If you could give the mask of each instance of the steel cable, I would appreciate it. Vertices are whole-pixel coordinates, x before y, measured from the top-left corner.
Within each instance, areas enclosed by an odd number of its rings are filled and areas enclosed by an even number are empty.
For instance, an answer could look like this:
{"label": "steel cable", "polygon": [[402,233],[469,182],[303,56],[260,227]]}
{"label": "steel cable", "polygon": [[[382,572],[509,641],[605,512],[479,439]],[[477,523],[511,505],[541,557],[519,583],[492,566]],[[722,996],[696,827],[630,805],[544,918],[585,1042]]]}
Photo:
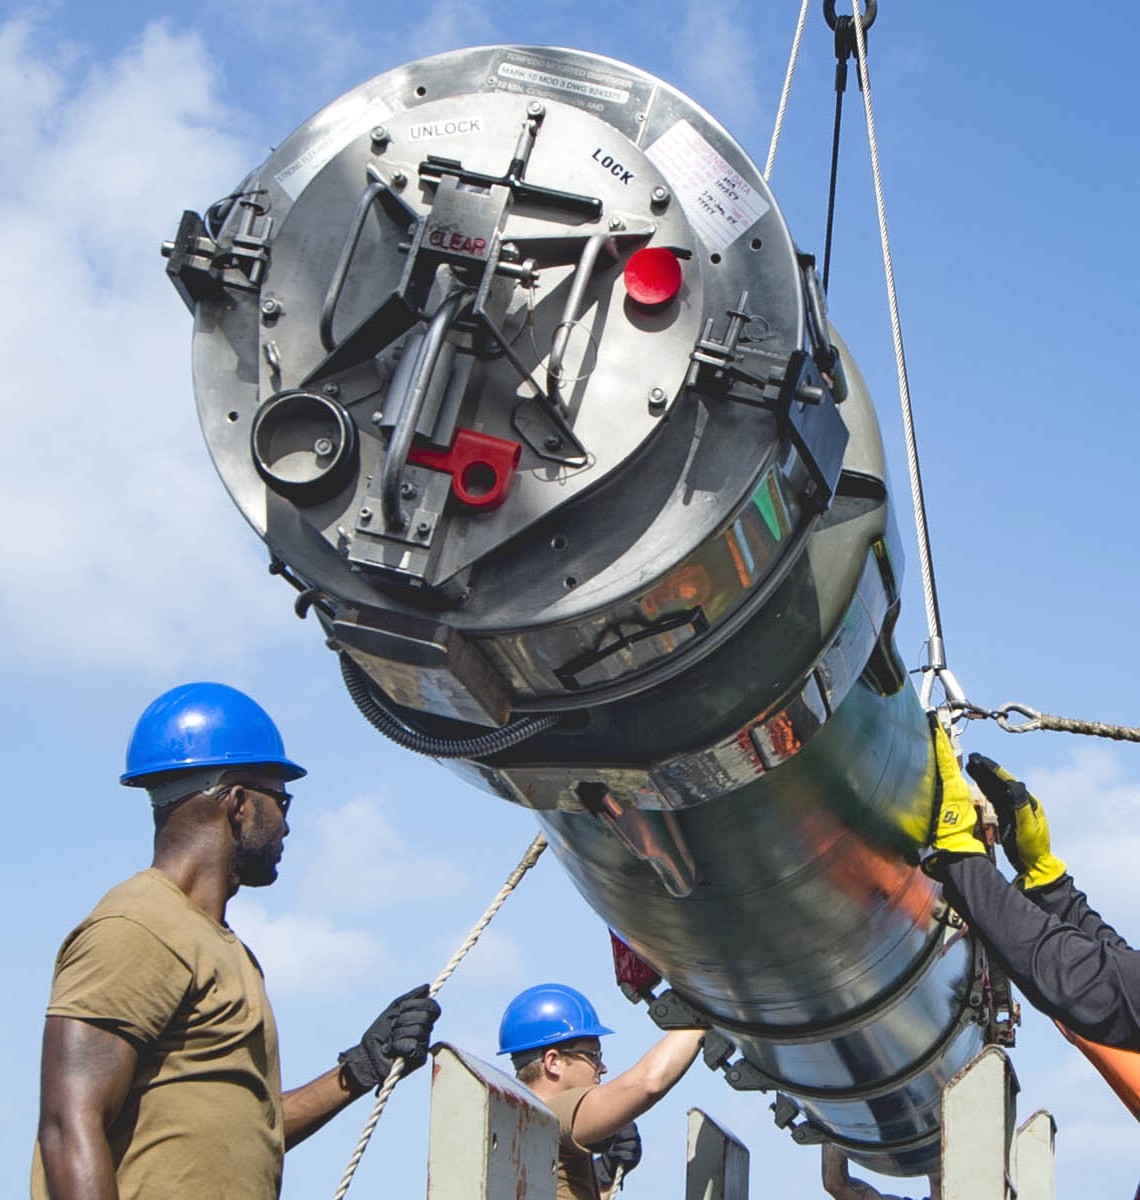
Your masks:
{"label": "steel cable", "polygon": [[927,622],[932,650],[931,668],[937,670],[945,665],[941,660],[942,631],[915,431],[887,221],[868,67],[863,15],[858,0],[854,0],[853,14],[858,62],[861,77],[875,199],[904,429],[907,460],[915,519]]}
{"label": "steel cable", "polygon": [[776,116],[764,173],[765,182],[769,181],[773,170],[786,113],[791,88],[799,55],[806,19],[811,0],[802,0],[801,6]]}

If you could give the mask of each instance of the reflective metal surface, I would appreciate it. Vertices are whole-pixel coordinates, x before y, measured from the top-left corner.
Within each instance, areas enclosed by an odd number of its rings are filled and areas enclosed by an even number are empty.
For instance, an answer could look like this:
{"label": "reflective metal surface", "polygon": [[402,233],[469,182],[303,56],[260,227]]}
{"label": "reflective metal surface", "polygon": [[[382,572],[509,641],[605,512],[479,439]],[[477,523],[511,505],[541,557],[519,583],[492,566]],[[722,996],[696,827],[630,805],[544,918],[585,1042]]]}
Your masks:
{"label": "reflective metal surface", "polygon": [[[853,359],[824,318],[812,261],[798,252],[765,180],[723,128],[676,90],[633,68],[580,52],[501,46],[444,54],[377,77],[336,101],[291,136],[205,221],[188,212],[167,250],[169,274],[195,315],[194,372],[201,426],[223,482],[338,650],[364,672],[377,701],[432,748],[478,732],[493,739],[484,758],[452,764],[482,787],[533,810],[586,902],[671,985],[673,1002],[708,1019],[733,1053],[721,1062],[732,1087],[778,1089],[777,1118],[802,1142],[829,1135],[870,1166],[906,1175],[937,1163],[940,1088],[978,1049],[984,1002],[977,948],[937,920],[937,889],[914,867],[930,821],[934,775],[926,720],[892,646],[900,568],[874,411]],[[562,714],[557,724],[507,748],[493,737],[531,712]]]}

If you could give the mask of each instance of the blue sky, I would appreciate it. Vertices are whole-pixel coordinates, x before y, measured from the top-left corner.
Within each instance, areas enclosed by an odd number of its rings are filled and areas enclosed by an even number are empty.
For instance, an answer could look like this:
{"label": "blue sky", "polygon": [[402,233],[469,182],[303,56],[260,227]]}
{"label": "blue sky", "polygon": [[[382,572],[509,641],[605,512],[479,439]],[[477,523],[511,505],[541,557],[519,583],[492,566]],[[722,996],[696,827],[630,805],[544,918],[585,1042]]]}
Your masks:
{"label": "blue sky", "polygon": [[[0,1160],[18,1195],[34,1132],[41,1016],[57,943],[109,885],[149,861],[149,812],[116,782],[130,725],[151,696],[185,678],[222,678],[257,695],[278,718],[291,754],[312,770],[299,788],[281,881],[272,890],[238,898],[230,916],[264,961],[281,1028],[285,1079],[296,1084],[326,1068],[391,996],[436,973],[534,834],[529,816],[386,744],[357,716],[314,624],[295,621],[288,589],[265,573],[265,555],[218,485],[197,429],[189,372],[190,319],[165,279],[158,250],[184,208],[203,209],[314,110],[364,78],[426,53],[493,41],[571,45],[624,59],[689,91],[763,163],[798,4],[676,1],[646,9],[557,0],[542,7],[447,0],[408,11],[329,0],[84,4],[62,1],[0,8],[0,242],[5,246],[0,331],[5,431],[0,491],[0,640],[8,851],[0,885],[9,923],[0,994],[0,1053],[9,1083],[0,1104]],[[972,698],[989,705],[1016,699],[1048,711],[1137,724],[1135,460],[1140,414],[1135,398],[1137,118],[1132,40],[1123,22],[1079,20],[1070,6],[882,4],[871,38],[872,74],[891,231],[950,662]],[[589,992],[617,1033],[606,1057],[619,1070],[652,1041],[653,1026],[613,988],[607,935],[551,861],[543,861],[444,991],[440,1036],[490,1058],[502,1005],[538,978],[565,978]],[[1057,844],[1094,903],[1139,942],[1140,748],[1035,733],[1018,738],[972,727],[965,742],[1024,774],[1048,804]],[[883,424],[909,566],[899,642],[914,666],[925,634],[862,116],[849,92],[830,309],[869,382]],[[1058,1118],[1058,1196],[1132,1196],[1140,1154],[1136,1124],[1050,1024],[1027,1011],[1015,1056],[1024,1114],[1048,1106]],[[643,1123],[647,1158],[628,1184],[630,1196],[682,1194],[685,1108],[700,1104],[752,1147],[753,1194],[818,1195],[818,1159],[773,1128],[764,1097],[737,1096],[701,1065]],[[815,5],[772,185],[799,243],[822,252],[834,64],[829,34]],[[423,1195],[429,1087],[423,1075],[400,1086],[353,1186],[362,1194]],[[331,1194],[367,1111],[361,1104],[288,1157],[285,1197]]]}

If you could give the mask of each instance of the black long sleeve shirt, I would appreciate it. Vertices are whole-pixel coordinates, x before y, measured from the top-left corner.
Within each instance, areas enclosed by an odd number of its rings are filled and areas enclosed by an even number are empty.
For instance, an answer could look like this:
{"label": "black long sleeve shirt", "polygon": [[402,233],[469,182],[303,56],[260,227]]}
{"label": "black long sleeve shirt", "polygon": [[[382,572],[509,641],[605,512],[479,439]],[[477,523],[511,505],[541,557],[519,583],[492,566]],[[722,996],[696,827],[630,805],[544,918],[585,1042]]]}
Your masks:
{"label": "black long sleeve shirt", "polygon": [[941,871],[947,900],[958,911],[1032,1005],[1077,1033],[1098,1044],[1140,1051],[1140,951],[1133,949],[1092,907],[1067,873],[1051,886],[1025,893],[1012,886],[984,856],[962,857],[946,864]]}

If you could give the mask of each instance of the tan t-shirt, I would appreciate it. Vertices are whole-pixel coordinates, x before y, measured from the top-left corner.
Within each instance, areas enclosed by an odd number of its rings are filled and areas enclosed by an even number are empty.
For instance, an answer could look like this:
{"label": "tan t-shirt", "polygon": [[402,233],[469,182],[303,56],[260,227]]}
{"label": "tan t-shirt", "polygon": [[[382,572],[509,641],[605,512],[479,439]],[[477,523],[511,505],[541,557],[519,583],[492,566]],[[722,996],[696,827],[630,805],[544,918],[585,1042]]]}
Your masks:
{"label": "tan t-shirt", "polygon": [[[126,1101],[109,1132],[121,1200],[155,1200],[159,1197],[192,1197],[196,1200],[273,1200],[279,1195],[284,1142],[277,1032],[258,963],[235,934],[206,915],[166,876],[152,867],[113,888],[66,939],[57,958],[48,1015],[94,1021],[125,1036],[139,1048],[138,1066]],[[32,1200],[48,1200],[38,1143],[32,1173]]]}
{"label": "tan t-shirt", "polygon": [[597,1084],[583,1087],[571,1088],[543,1101],[559,1120],[560,1135],[559,1160],[557,1179],[557,1200],[601,1200],[593,1162],[593,1155],[589,1148],[581,1145],[575,1141],[572,1130],[574,1117],[583,1097]]}

